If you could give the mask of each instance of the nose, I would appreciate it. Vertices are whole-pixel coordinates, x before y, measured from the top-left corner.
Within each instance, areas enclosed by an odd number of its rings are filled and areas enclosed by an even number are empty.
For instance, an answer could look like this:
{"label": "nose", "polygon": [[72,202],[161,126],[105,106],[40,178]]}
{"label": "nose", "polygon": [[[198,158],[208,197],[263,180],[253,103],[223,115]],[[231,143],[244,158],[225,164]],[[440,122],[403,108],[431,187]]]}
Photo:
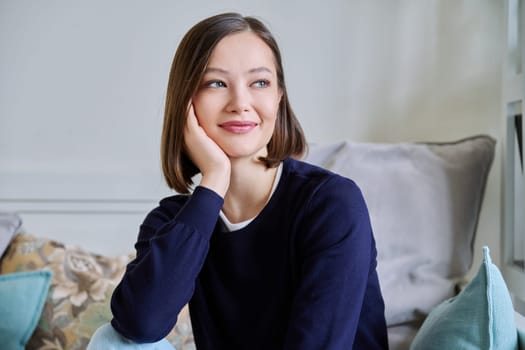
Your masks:
{"label": "nose", "polygon": [[250,95],[246,88],[238,87],[230,90],[229,102],[227,108],[229,112],[240,113],[249,111],[251,103],[250,100]]}

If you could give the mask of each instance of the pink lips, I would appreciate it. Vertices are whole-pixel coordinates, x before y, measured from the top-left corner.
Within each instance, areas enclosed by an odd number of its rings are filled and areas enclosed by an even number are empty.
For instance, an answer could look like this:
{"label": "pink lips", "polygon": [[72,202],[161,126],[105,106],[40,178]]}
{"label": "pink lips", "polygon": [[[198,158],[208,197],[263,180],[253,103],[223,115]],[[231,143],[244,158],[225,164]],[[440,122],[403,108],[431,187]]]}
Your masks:
{"label": "pink lips", "polygon": [[230,133],[241,134],[247,133],[249,132],[257,126],[257,123],[248,121],[229,121],[231,122],[226,122],[219,125],[219,126],[227,131],[232,132]]}

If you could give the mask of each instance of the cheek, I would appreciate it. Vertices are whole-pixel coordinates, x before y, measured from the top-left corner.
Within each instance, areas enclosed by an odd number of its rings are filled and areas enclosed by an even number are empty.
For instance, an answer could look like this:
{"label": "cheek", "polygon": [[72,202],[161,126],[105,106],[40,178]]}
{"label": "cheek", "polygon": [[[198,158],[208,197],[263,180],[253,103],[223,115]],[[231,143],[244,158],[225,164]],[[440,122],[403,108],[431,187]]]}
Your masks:
{"label": "cheek", "polygon": [[260,109],[262,113],[263,118],[269,122],[275,122],[279,108],[279,100],[275,98],[270,98],[261,103],[260,105]]}
{"label": "cheek", "polygon": [[262,113],[262,119],[264,131],[265,134],[268,138],[268,143],[273,134],[274,134],[277,120],[277,115],[279,108],[279,104],[271,103],[270,103],[266,106],[265,107],[265,111],[266,112]]}
{"label": "cheek", "polygon": [[200,125],[203,126],[209,122],[209,116],[211,115],[210,104],[205,98],[202,98],[202,96],[197,95],[192,98],[192,102],[194,109],[194,111]]}

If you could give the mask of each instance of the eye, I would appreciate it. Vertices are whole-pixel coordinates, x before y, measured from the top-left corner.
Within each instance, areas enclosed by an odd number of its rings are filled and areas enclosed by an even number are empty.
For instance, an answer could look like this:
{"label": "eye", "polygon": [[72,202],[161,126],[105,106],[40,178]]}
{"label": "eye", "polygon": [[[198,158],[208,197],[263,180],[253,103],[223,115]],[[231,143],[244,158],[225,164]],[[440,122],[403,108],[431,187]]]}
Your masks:
{"label": "eye", "polygon": [[264,80],[259,80],[254,82],[253,85],[256,87],[261,88],[265,88],[269,86],[270,84],[271,83],[267,80],[266,80],[262,79]]}
{"label": "eye", "polygon": [[226,84],[222,81],[217,80],[213,80],[213,81],[206,82],[204,85],[205,87],[216,88],[221,88],[226,87]]}

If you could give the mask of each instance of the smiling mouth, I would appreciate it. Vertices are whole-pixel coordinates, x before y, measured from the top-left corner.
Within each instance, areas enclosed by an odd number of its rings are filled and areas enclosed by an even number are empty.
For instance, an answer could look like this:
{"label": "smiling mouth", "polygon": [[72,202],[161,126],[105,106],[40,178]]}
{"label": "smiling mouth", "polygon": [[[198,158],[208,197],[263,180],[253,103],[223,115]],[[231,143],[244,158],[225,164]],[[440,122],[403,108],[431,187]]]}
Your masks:
{"label": "smiling mouth", "polygon": [[237,134],[242,134],[247,133],[254,129],[258,124],[254,122],[244,121],[229,121],[231,122],[226,122],[219,125],[221,128],[229,132]]}

